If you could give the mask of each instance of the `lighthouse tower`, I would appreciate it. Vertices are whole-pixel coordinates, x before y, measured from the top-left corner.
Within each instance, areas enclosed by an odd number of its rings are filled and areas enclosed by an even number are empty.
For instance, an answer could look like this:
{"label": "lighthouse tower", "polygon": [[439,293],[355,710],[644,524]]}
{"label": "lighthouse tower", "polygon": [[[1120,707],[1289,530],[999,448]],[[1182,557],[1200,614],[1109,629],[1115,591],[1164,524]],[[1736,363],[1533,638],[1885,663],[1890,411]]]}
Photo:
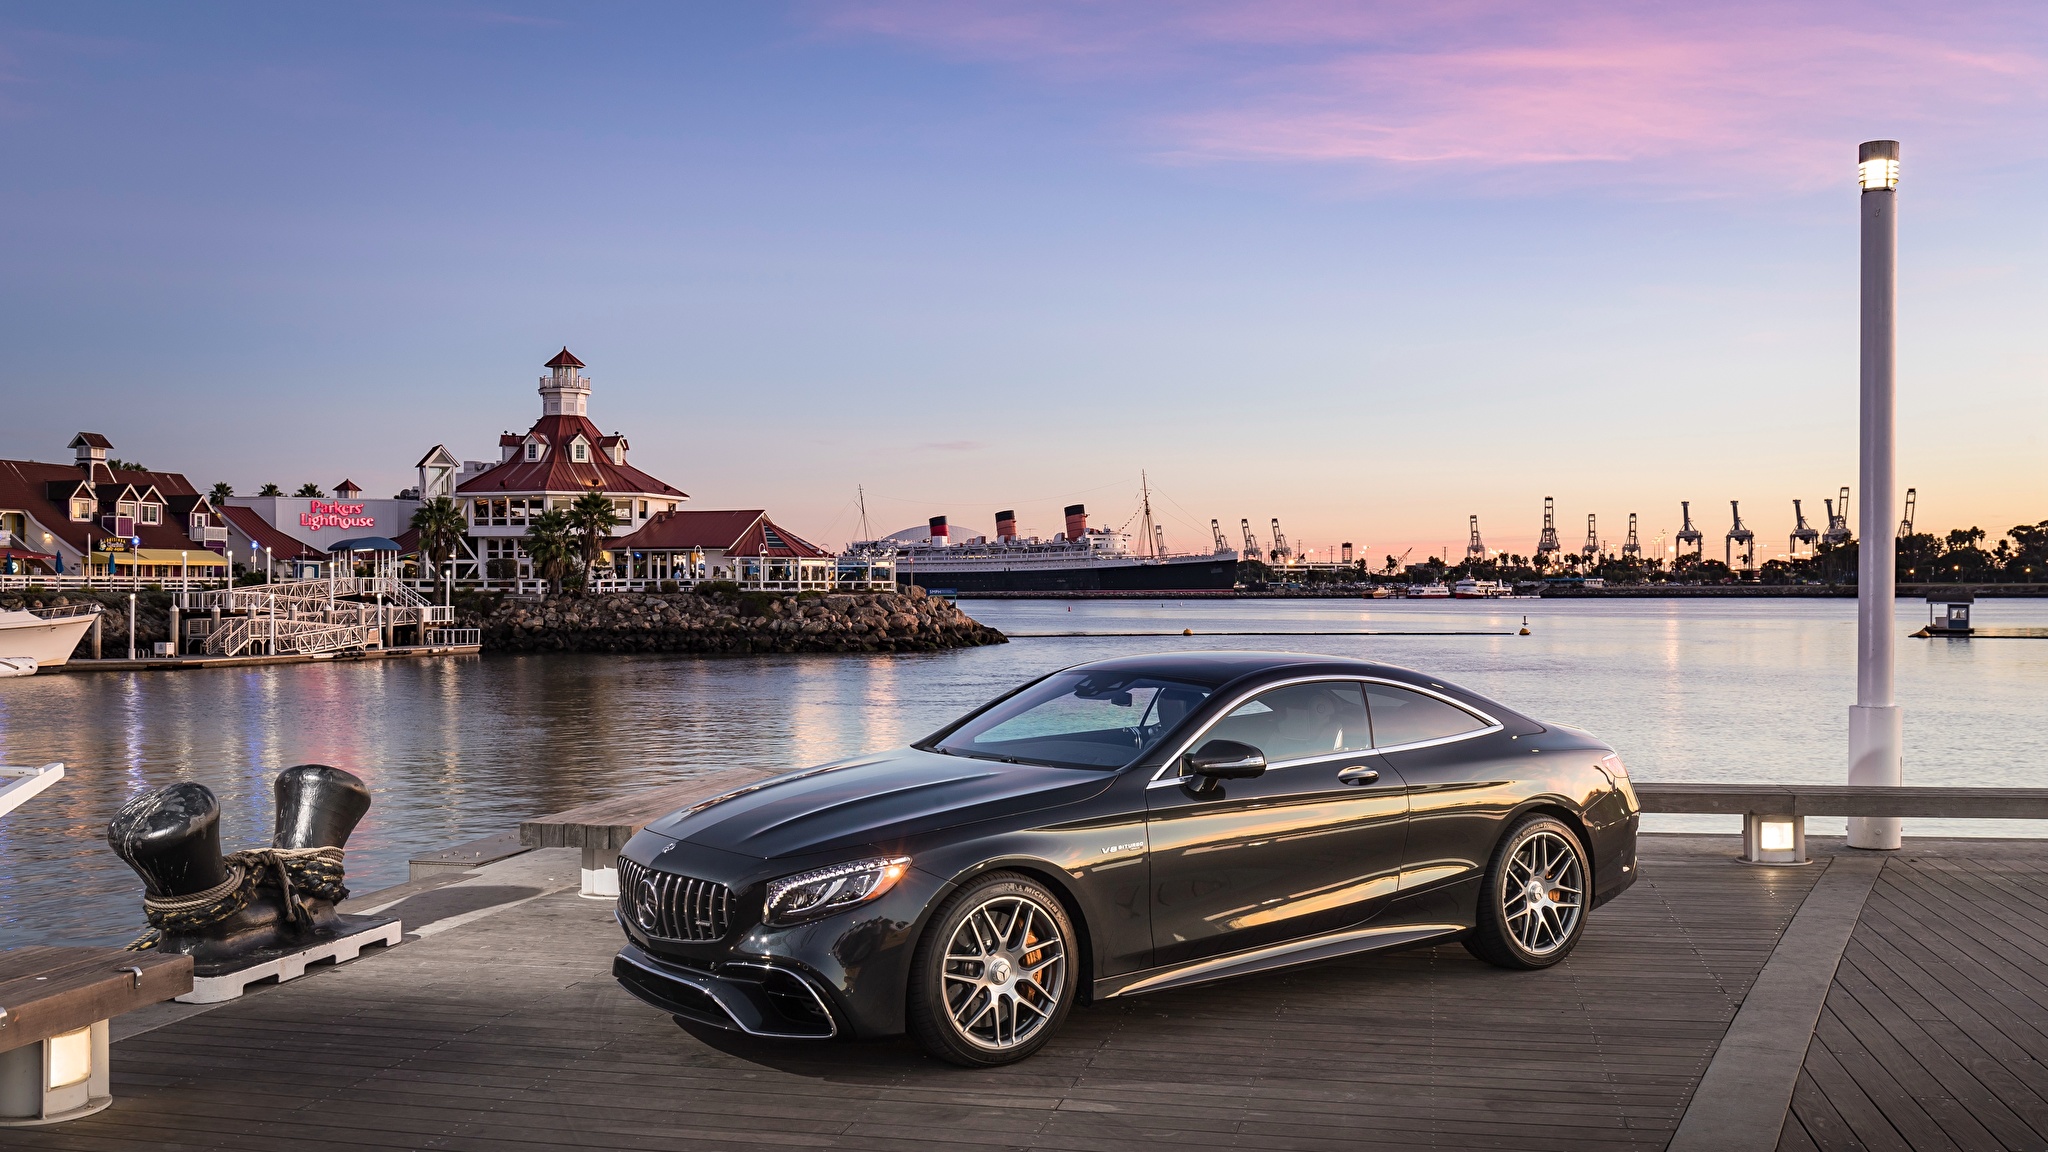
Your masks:
{"label": "lighthouse tower", "polygon": [[591,381],[579,373],[584,364],[571,354],[565,345],[558,354],[544,365],[551,370],[550,375],[541,377],[539,391],[543,398],[545,416],[569,415],[586,417]]}

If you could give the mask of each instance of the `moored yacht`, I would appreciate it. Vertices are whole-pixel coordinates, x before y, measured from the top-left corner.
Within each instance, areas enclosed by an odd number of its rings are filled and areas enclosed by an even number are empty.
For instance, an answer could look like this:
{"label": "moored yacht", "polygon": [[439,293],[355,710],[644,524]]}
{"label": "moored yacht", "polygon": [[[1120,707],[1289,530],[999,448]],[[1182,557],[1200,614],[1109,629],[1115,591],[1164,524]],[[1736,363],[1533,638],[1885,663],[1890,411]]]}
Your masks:
{"label": "moored yacht", "polygon": [[0,610],[0,657],[31,658],[39,668],[65,664],[101,611],[98,603],[65,607],[18,610]]}

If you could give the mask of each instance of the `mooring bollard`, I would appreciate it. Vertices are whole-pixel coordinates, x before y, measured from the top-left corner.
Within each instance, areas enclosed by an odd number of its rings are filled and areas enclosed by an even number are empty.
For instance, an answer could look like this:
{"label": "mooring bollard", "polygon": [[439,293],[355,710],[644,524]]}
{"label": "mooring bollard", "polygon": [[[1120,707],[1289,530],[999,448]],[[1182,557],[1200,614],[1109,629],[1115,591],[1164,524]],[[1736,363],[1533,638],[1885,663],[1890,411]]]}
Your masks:
{"label": "mooring bollard", "polygon": [[282,772],[275,781],[276,817],[272,846],[221,855],[218,800],[203,785],[185,781],[134,799],[108,825],[108,843],[145,882],[145,907],[152,930],[130,946],[132,950],[188,954],[194,961],[194,990],[178,999],[204,1003],[236,998],[251,982],[295,979],[311,962],[352,960],[365,945],[398,943],[403,933],[398,920],[344,915],[334,907],[349,894],[343,882],[345,841],[370,806],[370,792],[354,774],[324,765],[300,765]]}

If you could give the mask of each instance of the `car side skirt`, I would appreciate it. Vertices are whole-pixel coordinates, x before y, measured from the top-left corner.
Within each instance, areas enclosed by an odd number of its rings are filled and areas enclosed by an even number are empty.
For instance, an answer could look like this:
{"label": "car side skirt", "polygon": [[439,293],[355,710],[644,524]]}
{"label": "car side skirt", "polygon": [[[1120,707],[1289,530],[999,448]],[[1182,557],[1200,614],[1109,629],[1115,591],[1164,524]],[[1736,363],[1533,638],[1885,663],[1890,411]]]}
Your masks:
{"label": "car side skirt", "polygon": [[1295,965],[1402,946],[1462,932],[1469,926],[1454,924],[1403,924],[1349,929],[1171,967],[1121,975],[1095,981],[1094,997],[1104,999],[1161,991]]}

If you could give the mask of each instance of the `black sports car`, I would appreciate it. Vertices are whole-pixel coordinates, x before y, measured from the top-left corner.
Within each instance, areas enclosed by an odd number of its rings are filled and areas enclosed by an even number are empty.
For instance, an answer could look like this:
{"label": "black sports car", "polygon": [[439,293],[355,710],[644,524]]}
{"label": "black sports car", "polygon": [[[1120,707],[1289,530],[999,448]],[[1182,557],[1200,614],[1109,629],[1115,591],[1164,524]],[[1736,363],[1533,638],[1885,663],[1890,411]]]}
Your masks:
{"label": "black sports car", "polygon": [[1531,970],[1559,962],[1583,935],[1587,913],[1634,881],[1638,805],[1619,756],[1586,733],[1533,720],[1418,671],[1310,655],[1214,653],[1124,658],[1080,665],[1022,686],[909,747],[784,774],[673,813],[634,837],[621,853],[619,919],[629,939],[613,973],[634,996],[682,1019],[777,1038],[911,1034],[932,1054],[969,1067],[1021,1060],[1048,1041],[1077,1000],[1125,996],[1454,935],[1484,961]]}

